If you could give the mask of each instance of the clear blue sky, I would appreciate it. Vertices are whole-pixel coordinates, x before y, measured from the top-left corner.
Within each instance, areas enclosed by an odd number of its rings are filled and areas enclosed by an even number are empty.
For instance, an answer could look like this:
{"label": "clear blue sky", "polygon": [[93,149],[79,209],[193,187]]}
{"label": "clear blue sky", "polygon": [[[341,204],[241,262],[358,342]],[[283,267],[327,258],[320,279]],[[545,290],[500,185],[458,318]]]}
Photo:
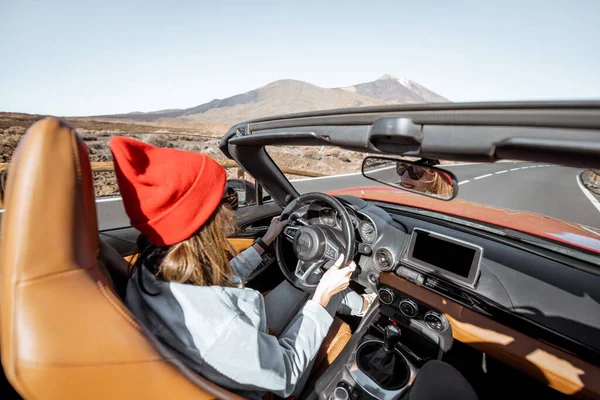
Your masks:
{"label": "clear blue sky", "polygon": [[386,73],[414,80],[454,101],[537,99],[600,99],[600,0],[538,1],[462,1],[327,1],[180,1],[60,1],[0,0],[0,110],[73,116],[192,107],[210,100],[247,91],[281,78],[304,80],[323,87],[335,87],[373,80]]}

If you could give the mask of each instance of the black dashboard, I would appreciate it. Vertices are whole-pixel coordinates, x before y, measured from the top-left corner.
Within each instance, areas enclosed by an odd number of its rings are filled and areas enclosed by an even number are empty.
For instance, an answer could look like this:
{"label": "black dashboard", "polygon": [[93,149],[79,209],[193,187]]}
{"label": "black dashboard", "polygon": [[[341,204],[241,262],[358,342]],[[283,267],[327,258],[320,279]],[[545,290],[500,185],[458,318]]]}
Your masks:
{"label": "black dashboard", "polygon": [[[356,231],[359,269],[352,279],[373,293],[380,289],[379,276],[381,272],[392,272],[428,289],[447,297],[513,328],[566,349],[596,364],[600,364],[600,275],[576,268],[534,248],[529,248],[480,231],[437,219],[418,216],[402,210],[395,210],[389,205],[378,206],[350,196],[339,196],[350,213]],[[318,204],[312,204],[299,211],[310,221],[336,227],[340,223],[334,212]],[[402,304],[410,315],[411,304],[407,301]],[[396,298],[397,306],[402,306]]]}

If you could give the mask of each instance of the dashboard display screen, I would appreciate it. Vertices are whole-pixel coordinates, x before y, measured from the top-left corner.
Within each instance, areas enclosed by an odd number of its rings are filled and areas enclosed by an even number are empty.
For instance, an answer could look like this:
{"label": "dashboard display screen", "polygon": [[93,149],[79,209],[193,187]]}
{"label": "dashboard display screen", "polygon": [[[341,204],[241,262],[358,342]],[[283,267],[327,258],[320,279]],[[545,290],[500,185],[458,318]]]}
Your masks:
{"label": "dashboard display screen", "polygon": [[419,229],[415,229],[412,234],[411,243],[408,256],[409,260],[426,269],[435,271],[458,281],[472,285],[477,277],[478,269],[482,251],[480,247],[448,237]]}

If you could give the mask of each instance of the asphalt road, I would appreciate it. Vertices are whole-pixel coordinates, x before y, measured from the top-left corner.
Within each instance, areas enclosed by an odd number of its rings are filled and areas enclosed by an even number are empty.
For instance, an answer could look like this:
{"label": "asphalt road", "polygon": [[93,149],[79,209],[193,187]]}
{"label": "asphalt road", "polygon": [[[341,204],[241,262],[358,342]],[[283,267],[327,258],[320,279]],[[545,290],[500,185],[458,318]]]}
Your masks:
{"label": "asphalt road", "polygon": [[[583,189],[578,182],[578,174],[583,170],[550,165],[521,162],[502,162],[493,164],[460,164],[444,166],[456,174],[459,184],[459,197],[469,201],[505,208],[539,213],[567,221],[583,224],[591,227],[600,228],[600,204],[587,197]],[[292,182],[299,192],[324,191],[360,186],[376,186],[380,184],[357,174],[349,174],[330,177],[305,179]],[[98,204],[98,216],[101,230],[126,226],[130,223],[124,212],[120,199],[99,199]]]}
{"label": "asphalt road", "polygon": [[[459,182],[459,190],[458,197],[470,201],[514,210],[535,212],[559,219],[578,223],[593,227],[600,228],[600,205],[595,206],[592,200],[587,197],[578,182],[578,175],[583,170],[552,165],[523,162],[502,162],[493,164],[486,163],[478,164],[460,164],[443,166],[455,174]],[[294,185],[301,193],[311,191],[323,191],[360,186],[371,186],[379,184],[358,174],[342,176],[295,181]]]}

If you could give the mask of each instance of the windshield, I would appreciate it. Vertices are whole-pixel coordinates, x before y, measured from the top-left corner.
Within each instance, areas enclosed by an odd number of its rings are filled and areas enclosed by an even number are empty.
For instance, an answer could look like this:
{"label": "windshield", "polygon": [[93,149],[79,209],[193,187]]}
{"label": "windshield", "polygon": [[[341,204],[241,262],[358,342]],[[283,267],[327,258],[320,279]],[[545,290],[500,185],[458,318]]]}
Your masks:
{"label": "windshield", "polygon": [[[570,239],[569,226],[577,227],[589,239],[582,239],[587,248],[600,248],[600,171],[565,167],[551,164],[516,161],[503,161],[496,163],[460,163],[441,160],[441,167],[455,174],[459,187],[457,198],[449,202],[413,195],[366,178],[361,174],[361,164],[367,154],[331,147],[271,146],[266,149],[271,157],[299,192],[347,190],[348,194],[406,204],[431,208],[442,212],[475,218],[482,214],[501,216],[502,221],[490,217],[489,221],[522,230],[525,221],[542,229],[544,224],[561,223],[563,228],[553,233],[555,239]],[[463,212],[469,208],[464,201],[474,203],[470,209],[477,210],[470,213]],[[537,235],[535,226],[526,231]],[[367,186],[377,190],[366,190]],[[302,176],[296,171],[301,170]]]}

